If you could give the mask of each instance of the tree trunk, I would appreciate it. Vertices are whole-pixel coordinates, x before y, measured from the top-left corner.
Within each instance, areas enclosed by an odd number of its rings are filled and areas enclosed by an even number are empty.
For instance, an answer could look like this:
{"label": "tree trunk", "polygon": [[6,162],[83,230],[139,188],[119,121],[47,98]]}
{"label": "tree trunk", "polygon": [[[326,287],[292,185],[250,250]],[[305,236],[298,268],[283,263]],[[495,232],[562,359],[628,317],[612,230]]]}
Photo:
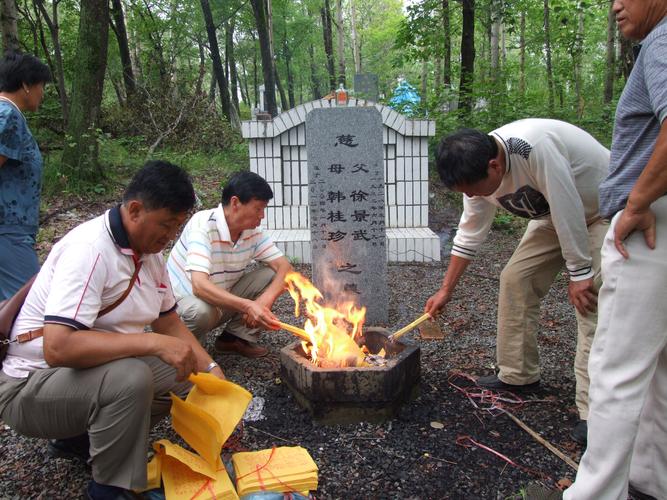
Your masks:
{"label": "tree trunk", "polygon": [[49,29],[53,48],[55,72],[55,77],[62,110],[64,126],[67,127],[69,114],[68,101],[64,75],[64,69],[62,51],[59,35],[59,30],[58,9],[59,1],[52,1],[52,14],[50,17],[45,7],[43,0],[35,0],[34,4],[37,6],[41,15],[44,19]]}
{"label": "tree trunk", "polygon": [[2,31],[3,51],[15,51],[20,50],[17,19],[18,19],[18,13],[16,4],[16,0],[0,0],[1,4],[0,19],[0,26]]}
{"label": "tree trunk", "polygon": [[203,94],[203,78],[203,74],[205,74],[206,60],[204,48],[204,45],[199,35],[197,35],[198,52],[199,56],[200,75],[202,75],[202,77],[198,78],[197,85],[195,89],[195,94],[198,96]]}
{"label": "tree trunk", "polygon": [[226,56],[228,61],[229,69],[228,73],[229,77],[231,92],[231,96],[232,102],[238,113],[240,109],[239,107],[238,92],[238,74],[237,72],[233,37],[235,28],[233,17],[228,23],[226,29]]}
{"label": "tree trunk", "polygon": [[98,160],[98,137],[97,130],[100,113],[107,58],[109,19],[109,0],[81,0],[79,29],[76,54],[74,60],[76,65],[72,87],[72,95],[69,120],[62,160],[63,170],[70,180],[96,181],[103,175]]}
{"label": "tree trunk", "polygon": [[285,62],[285,67],[287,83],[287,91],[289,102],[289,109],[294,108],[296,104],[295,99],[294,86],[294,78],[291,66],[292,58],[292,54],[288,40],[288,35],[287,30],[288,20],[285,14],[285,10],[283,10],[283,58]]}
{"label": "tree trunk", "polygon": [[231,121],[232,117],[230,107],[230,100],[225,73],[221,61],[215,26],[213,20],[209,2],[208,0],[200,0],[206,28],[209,43],[210,55],[212,60],[213,70],[213,74],[217,83],[222,103],[222,110],[224,117]]}
{"label": "tree trunk", "polygon": [[553,71],[552,64],[552,57],[550,33],[549,12],[549,0],[544,0],[544,41],[546,60],[546,66],[548,90],[548,105],[550,114],[554,113],[555,99],[554,92],[555,92]]}
{"label": "tree trunk", "polygon": [[252,107],[252,103],[249,91],[248,81],[249,79],[249,75],[247,69],[245,60],[242,57],[240,61],[243,77],[239,79],[241,86],[240,85],[242,95],[242,99],[248,107]]}
{"label": "tree trunk", "polygon": [[621,77],[626,81],[632,70],[634,63],[634,56],[632,48],[632,42],[619,33],[619,78]]}
{"label": "tree trunk", "polygon": [[253,81],[254,103],[254,107],[257,108],[259,107],[259,85],[258,81],[257,60],[257,45],[254,33],[252,33],[253,45]]}
{"label": "tree trunk", "polygon": [[321,14],[323,30],[324,46],[327,63],[327,68],[329,75],[329,90],[332,91],[335,89],[336,79],[334,65],[333,45],[332,36],[332,24],[329,0],[324,0],[324,5],[321,10]]}
{"label": "tree trunk", "polygon": [[275,82],[278,89],[281,101],[282,111],[286,111],[286,110],[290,109],[289,102],[283,85],[279,75],[277,66],[274,63],[275,77]]}
{"label": "tree trunk", "polygon": [[443,84],[448,87],[451,85],[452,78],[451,59],[451,30],[450,13],[449,0],[442,0],[442,16],[443,36],[444,48],[443,71]]}
{"label": "tree trunk", "polygon": [[275,80],[275,68],[272,57],[271,41],[268,24],[266,0],[250,0],[254,14],[259,37],[260,49],[265,88],[264,100],[267,112],[274,116],[278,115],[275,92],[276,81]]}
{"label": "tree trunk", "polygon": [[609,0],[610,5],[608,14],[607,27],[606,61],[604,95],[604,104],[609,105],[612,101],[614,90],[615,62],[615,40],[616,28],[615,15],[612,8],[614,0]]}
{"label": "tree trunk", "polygon": [[519,92],[521,97],[525,96],[526,87],[525,72],[526,36],[525,38],[526,26],[526,12],[522,9],[520,16],[520,35],[519,42],[520,60],[519,83]]}
{"label": "tree trunk", "polygon": [[312,99],[315,100],[320,99],[322,96],[320,85],[320,81],[317,72],[317,67],[315,63],[314,54],[314,49],[311,43],[310,45],[309,43],[308,50],[310,65],[311,85],[312,95]]}
{"label": "tree trunk", "polygon": [[427,61],[422,61],[421,76],[421,100],[425,100],[427,96],[428,82],[427,83],[428,77],[428,65]]}
{"label": "tree trunk", "polygon": [[345,51],[344,53],[344,36],[343,15],[342,0],[336,0],[336,9],[337,21],[336,25],[337,31],[337,45],[338,67],[338,83],[344,85],[342,86],[347,87],[346,82]]}
{"label": "tree trunk", "polygon": [[442,92],[442,60],[440,57],[436,57],[434,63],[434,91],[436,96],[440,96]]}
{"label": "tree trunk", "polygon": [[492,0],[490,4],[491,27],[490,36],[490,58],[491,78],[495,83],[498,77],[500,54],[500,33],[502,16],[501,11],[501,5],[499,0]]}
{"label": "tree trunk", "polygon": [[583,116],[584,102],[582,87],[582,62],[583,54],[584,32],[584,12],[582,2],[579,2],[577,6],[577,27],[573,49],[573,62],[574,74],[575,92],[577,104],[577,116],[580,120]]}
{"label": "tree trunk", "polygon": [[136,89],[136,83],[133,70],[125,21],[121,0],[112,0],[111,5],[111,13],[113,21],[112,27],[116,37],[119,49],[119,53],[123,70],[123,79],[126,95],[129,101],[135,93]]}
{"label": "tree trunk", "polygon": [[355,70],[355,74],[361,73],[361,58],[359,41],[356,26],[356,8],[353,0],[349,0],[350,1],[351,25],[351,31],[352,45],[353,55]]}
{"label": "tree trunk", "polygon": [[473,106],[473,94],[475,48],[474,46],[475,0],[462,0],[463,13],[462,20],[461,59],[461,70],[459,90],[459,107],[462,111],[464,119],[471,114]]}

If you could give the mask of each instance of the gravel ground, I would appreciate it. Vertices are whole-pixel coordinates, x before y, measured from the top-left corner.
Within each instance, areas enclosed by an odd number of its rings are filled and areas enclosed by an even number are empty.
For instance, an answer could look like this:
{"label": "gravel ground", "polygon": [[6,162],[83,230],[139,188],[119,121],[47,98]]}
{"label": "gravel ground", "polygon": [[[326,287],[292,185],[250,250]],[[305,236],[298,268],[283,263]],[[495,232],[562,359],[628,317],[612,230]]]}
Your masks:
{"label": "gravel ground", "polygon": [[[439,323],[447,338],[440,341],[420,341],[415,331],[403,338],[420,344],[422,369],[419,396],[402,408],[397,418],[382,424],[360,424],[325,427],[316,425],[279,380],[279,350],[294,339],[284,330],[265,335],[263,343],[270,348],[270,356],[252,361],[235,356],[217,357],[229,379],[247,388],[256,397],[264,398],[265,403],[260,420],[246,422],[236,448],[254,450],[284,445],[300,445],[306,447],[320,468],[317,498],[518,499],[523,486],[542,477],[548,485],[564,478],[573,479],[573,471],[504,415],[496,416],[475,408],[468,399],[449,384],[451,373],[458,371],[477,376],[492,373],[495,359],[495,323],[499,273],[518,241],[520,231],[493,230],[479,258],[461,282],[456,297]],[[572,369],[576,337],[576,325],[573,311],[567,300],[566,281],[561,275],[543,303],[539,341],[542,371],[542,388],[525,398],[542,400],[513,408],[515,415],[575,460],[580,458],[581,449],[568,436],[577,418],[574,402],[574,377]],[[44,440],[21,437],[0,421],[0,498],[77,498],[90,478],[90,471],[79,463],[47,458]],[[420,315],[426,299],[439,288],[446,262],[434,264],[390,264],[387,269],[390,294],[389,330],[398,329]],[[286,294],[276,303],[275,312],[284,321],[294,323],[292,301]],[[512,459],[512,465],[478,446],[464,447],[456,443],[463,435]],[[455,209],[447,208],[443,217],[431,217],[439,231],[455,219]],[[175,438],[166,420],[155,428],[150,439]],[[67,227],[89,218],[66,212]],[[298,266],[299,271],[310,276],[310,266]],[[442,423],[442,428],[432,427],[431,422]]]}

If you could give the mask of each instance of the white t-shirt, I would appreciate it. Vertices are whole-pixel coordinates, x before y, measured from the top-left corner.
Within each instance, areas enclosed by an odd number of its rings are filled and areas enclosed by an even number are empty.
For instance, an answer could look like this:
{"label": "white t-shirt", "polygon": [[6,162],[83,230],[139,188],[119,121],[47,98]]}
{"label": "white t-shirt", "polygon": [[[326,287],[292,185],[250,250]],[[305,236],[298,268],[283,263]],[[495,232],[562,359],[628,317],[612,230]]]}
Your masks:
{"label": "white t-shirt", "polygon": [[[119,207],[115,207],[104,214],[77,227],[64,236],[53,248],[35,280],[11,332],[11,338],[49,323],[66,325],[78,330],[95,330],[128,334],[142,334],[145,328],[161,315],[175,309],[175,302],[162,254],[147,254],[140,257],[141,268],[133,288],[124,301],[109,313],[99,318],[97,313],[114,302],[126,291],[135,268],[135,255],[129,245],[127,235],[121,221]],[[11,377],[24,378],[32,371],[49,367],[43,356],[43,337],[22,344],[12,343],[3,364],[3,372]]]}
{"label": "white t-shirt", "polygon": [[452,254],[471,260],[486,239],[498,206],[518,216],[533,219],[548,219],[554,225],[571,280],[577,281],[593,277],[589,248],[587,224],[598,217],[598,189],[601,182],[608,174],[609,162],[609,151],[584,130],[565,122],[548,119],[524,119],[506,125],[490,133],[499,141],[505,153],[507,171],[498,189],[490,196],[463,197],[464,210],[453,243]]}

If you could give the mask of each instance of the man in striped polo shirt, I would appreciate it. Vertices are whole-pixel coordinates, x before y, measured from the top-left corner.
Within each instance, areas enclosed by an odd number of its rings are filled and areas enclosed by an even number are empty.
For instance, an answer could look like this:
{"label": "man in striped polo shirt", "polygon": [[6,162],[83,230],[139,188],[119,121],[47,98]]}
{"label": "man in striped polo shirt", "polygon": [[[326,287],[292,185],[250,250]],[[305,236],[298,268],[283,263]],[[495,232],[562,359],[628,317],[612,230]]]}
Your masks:
{"label": "man in striped polo shirt", "polygon": [[539,384],[540,372],[536,335],[539,327],[540,303],[564,265],[570,277],[568,291],[570,302],[575,306],[578,326],[577,349],[574,366],[576,382],[576,404],[580,418],[572,433],[572,438],[582,444],[586,442],[588,405],[588,355],[596,325],[597,291],[600,285],[600,248],[608,224],[601,220],[598,211],[598,186],[608,173],[609,151],[584,130],[565,122],[547,119],[525,119],[510,123],[487,134],[474,130],[464,129],[443,139],[436,154],[436,163],[441,179],[447,187],[463,193],[463,212],[453,244],[451,258],[441,287],[427,302],[425,310],[433,315],[439,313],[451,299],[456,284],[486,238],[498,207],[530,220],[522,239],[500,276],[497,333],[497,363],[500,373],[478,378],[478,384],[492,389],[517,390],[534,388]]}
{"label": "man in striped polo shirt", "polygon": [[[168,259],[168,272],[178,304],[177,311],[184,322],[203,344],[207,333],[226,322],[225,328],[215,341],[215,349],[220,353],[230,352],[253,358],[266,355],[269,350],[256,344],[261,329],[279,330],[279,321],[271,311],[274,301],[285,291],[284,278],[292,268],[289,262],[266,233],[259,228],[264,212],[273,193],[268,183],[256,173],[245,171],[234,175],[223,189],[221,204],[215,208],[198,212],[189,220]],[[249,268],[253,262],[262,263],[256,268]]]}
{"label": "man in striped polo shirt", "polygon": [[575,482],[563,495],[566,500],[625,499],[629,490],[634,499],[667,499],[667,195],[667,41],[667,0],[615,0],[613,7],[619,29],[626,38],[641,41],[640,50],[617,106],[611,150],[610,174],[600,186],[600,211],[603,216],[611,218],[611,225],[602,248],[602,266],[605,280],[600,292],[600,308],[598,328],[591,350],[589,367],[591,379],[588,447],[581,460]]}

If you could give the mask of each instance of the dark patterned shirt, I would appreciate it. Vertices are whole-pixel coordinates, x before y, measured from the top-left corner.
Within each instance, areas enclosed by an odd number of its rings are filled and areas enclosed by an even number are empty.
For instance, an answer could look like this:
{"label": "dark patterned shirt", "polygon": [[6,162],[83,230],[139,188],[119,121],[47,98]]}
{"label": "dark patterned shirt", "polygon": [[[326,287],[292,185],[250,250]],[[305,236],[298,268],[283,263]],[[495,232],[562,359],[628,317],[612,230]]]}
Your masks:
{"label": "dark patterned shirt", "polygon": [[30,131],[23,115],[13,104],[4,99],[0,99],[0,154],[8,159],[0,168],[0,234],[17,233],[36,235],[39,219],[39,212],[42,166],[42,157],[37,144]]}

